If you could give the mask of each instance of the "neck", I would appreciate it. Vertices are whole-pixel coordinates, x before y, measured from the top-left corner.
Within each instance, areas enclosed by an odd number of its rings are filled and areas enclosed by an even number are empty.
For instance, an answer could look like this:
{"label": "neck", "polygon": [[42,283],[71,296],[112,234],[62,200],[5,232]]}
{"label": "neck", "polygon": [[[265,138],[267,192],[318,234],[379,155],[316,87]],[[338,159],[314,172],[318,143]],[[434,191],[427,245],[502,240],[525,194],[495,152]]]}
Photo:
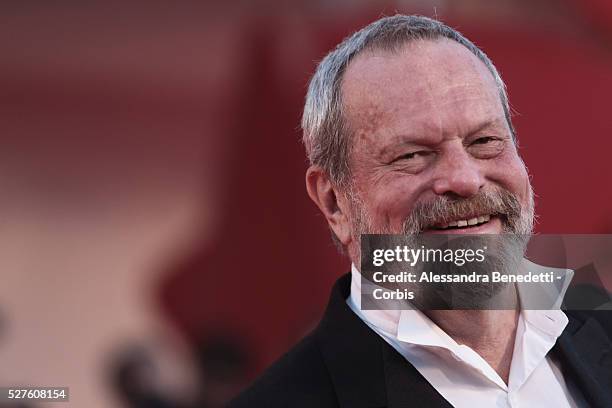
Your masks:
{"label": "neck", "polygon": [[485,359],[507,384],[509,375],[519,314],[519,310],[432,310],[424,313],[460,345],[467,345]]}

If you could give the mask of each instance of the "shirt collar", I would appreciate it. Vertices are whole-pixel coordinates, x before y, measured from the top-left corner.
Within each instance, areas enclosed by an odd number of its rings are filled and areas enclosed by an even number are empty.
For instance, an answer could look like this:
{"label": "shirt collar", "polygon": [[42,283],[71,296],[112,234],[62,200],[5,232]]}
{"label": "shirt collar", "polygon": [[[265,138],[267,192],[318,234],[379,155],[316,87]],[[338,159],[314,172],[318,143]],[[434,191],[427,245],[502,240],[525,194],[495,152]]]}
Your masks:
{"label": "shirt collar", "polygon": [[[504,390],[519,388],[545,358],[568,323],[565,313],[558,309],[548,310],[522,310],[519,318],[508,386],[489,364],[469,346],[459,344],[423,313],[417,309],[395,310],[361,310],[361,273],[352,265],[351,292],[347,302],[356,314],[370,327],[388,341],[404,351],[425,348],[437,354],[452,357],[459,364],[464,364],[478,371],[486,378]],[[571,278],[571,274],[561,293],[561,299]],[[530,264],[532,270],[541,265]]]}
{"label": "shirt collar", "polygon": [[[349,302],[363,320],[381,330],[386,334],[403,342],[417,345],[439,347],[454,349],[460,346],[438,326],[422,312],[415,309],[393,310],[361,310],[361,275],[356,266],[352,263],[351,274],[351,289]],[[545,336],[555,340],[562,332],[568,323],[568,319],[564,312],[558,309],[546,310],[526,310],[521,310],[521,316],[527,326]],[[563,287],[555,295],[560,297],[554,305],[558,308],[573,275],[573,271],[569,269],[556,269],[557,273],[565,274],[565,278],[562,283]],[[535,272],[540,269],[549,271],[554,269],[535,264],[526,259],[524,265]],[[529,290],[526,286],[518,287],[519,295]]]}

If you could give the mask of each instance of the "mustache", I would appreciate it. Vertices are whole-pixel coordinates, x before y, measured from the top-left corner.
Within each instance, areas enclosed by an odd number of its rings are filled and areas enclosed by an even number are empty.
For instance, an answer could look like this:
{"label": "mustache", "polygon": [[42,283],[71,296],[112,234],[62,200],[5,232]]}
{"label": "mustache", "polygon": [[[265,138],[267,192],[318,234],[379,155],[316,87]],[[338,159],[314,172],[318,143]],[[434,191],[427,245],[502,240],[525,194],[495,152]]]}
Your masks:
{"label": "mustache", "polygon": [[516,196],[503,188],[497,188],[490,190],[484,190],[468,198],[453,198],[446,196],[438,196],[431,200],[416,203],[411,212],[404,222],[402,230],[404,234],[415,234],[438,225],[445,224],[455,220],[468,219],[478,215],[495,215],[502,216],[505,232],[530,234],[532,216],[528,214],[523,218],[523,207]]}

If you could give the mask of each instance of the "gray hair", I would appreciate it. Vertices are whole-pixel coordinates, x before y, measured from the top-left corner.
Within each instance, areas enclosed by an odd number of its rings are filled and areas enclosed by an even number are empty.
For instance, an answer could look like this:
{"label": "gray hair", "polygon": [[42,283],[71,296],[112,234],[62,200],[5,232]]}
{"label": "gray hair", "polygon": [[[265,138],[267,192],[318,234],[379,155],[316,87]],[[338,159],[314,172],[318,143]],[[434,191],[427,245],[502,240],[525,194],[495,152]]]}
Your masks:
{"label": "gray hair", "polygon": [[327,172],[330,179],[339,186],[349,186],[350,165],[349,160],[351,144],[349,129],[343,117],[341,89],[343,75],[350,61],[357,55],[366,50],[378,49],[394,51],[406,43],[417,40],[433,40],[445,38],[455,41],[464,46],[484,63],[493,76],[497,86],[507,122],[513,138],[516,142],[515,132],[510,117],[510,109],[505,85],[494,65],[485,53],[459,32],[436,20],[421,16],[398,15],[381,18],[346,38],[320,62],[309,84],[302,120],[303,141],[311,164],[319,165]]}

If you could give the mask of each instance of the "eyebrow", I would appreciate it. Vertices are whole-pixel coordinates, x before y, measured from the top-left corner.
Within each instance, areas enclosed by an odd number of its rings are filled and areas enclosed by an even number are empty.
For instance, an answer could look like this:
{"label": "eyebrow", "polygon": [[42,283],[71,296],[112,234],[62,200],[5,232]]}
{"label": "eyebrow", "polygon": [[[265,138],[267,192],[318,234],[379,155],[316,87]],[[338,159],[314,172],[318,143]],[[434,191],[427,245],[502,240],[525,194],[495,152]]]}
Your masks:
{"label": "eyebrow", "polygon": [[489,128],[492,128],[503,127],[503,123],[505,122],[505,118],[497,118],[489,120],[488,120],[475,127],[475,128],[467,132],[464,137],[470,136],[478,133]]}

